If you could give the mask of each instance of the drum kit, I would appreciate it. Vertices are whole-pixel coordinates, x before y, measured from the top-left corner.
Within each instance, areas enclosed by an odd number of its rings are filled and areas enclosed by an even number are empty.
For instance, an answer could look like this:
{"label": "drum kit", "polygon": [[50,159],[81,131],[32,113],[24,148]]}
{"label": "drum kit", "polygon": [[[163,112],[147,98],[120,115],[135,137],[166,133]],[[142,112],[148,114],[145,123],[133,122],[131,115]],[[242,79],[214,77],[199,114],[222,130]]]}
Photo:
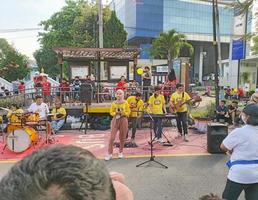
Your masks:
{"label": "drum kit", "polygon": [[[14,123],[11,119],[9,125],[7,123],[6,129],[6,133],[4,143],[5,141],[5,145],[2,151],[2,153],[3,153],[6,147],[11,151],[16,153],[20,153],[35,145],[39,140],[39,134],[36,129],[38,125],[42,124],[38,113],[12,113],[11,118],[13,114],[17,120]],[[46,137],[46,142],[48,138],[49,137],[47,135]]]}

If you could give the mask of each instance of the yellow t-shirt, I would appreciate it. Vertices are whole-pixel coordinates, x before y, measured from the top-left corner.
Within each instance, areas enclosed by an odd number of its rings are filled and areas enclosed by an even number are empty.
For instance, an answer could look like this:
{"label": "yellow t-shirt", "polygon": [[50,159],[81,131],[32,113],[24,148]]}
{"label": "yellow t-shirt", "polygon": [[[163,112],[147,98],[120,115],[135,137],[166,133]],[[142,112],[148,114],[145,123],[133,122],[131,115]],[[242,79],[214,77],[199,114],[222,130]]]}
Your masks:
{"label": "yellow t-shirt", "polygon": [[24,113],[23,109],[18,109],[14,111],[9,111],[7,115],[7,117],[11,123],[21,123],[21,115],[18,115]]}
{"label": "yellow t-shirt", "polygon": [[154,94],[151,96],[150,97],[148,103],[149,104],[149,108],[152,114],[163,114],[163,107],[165,104],[165,99],[163,95],[159,95],[155,98]]}
{"label": "yellow t-shirt", "polygon": [[130,113],[130,117],[137,117],[141,115],[143,114],[140,112],[136,112],[139,111],[143,111],[144,107],[144,103],[143,100],[139,99],[141,100],[137,101],[135,96],[131,96],[127,98],[127,101],[129,105],[131,111]]}
{"label": "yellow t-shirt", "polygon": [[[64,107],[61,107],[57,109],[55,108],[53,108],[53,110],[51,112],[53,115],[54,113],[53,120],[57,120],[64,119],[66,116],[66,111]],[[60,117],[57,115],[60,114],[64,116]]]}
{"label": "yellow t-shirt", "polygon": [[130,110],[128,102],[124,100],[124,102],[122,103],[118,103],[115,101],[111,104],[110,113],[110,115],[114,117],[115,115],[116,117],[116,112],[119,108],[122,112],[122,115],[126,117],[129,117],[130,113]]}
{"label": "yellow t-shirt", "polygon": [[[189,100],[190,100],[190,96],[185,92],[184,91],[184,96],[182,92],[180,95],[177,91],[175,92],[171,95],[170,101],[171,101],[173,105],[175,105],[179,103],[183,103]],[[187,110],[187,104],[185,104],[181,106],[177,111],[178,112],[186,112]]]}

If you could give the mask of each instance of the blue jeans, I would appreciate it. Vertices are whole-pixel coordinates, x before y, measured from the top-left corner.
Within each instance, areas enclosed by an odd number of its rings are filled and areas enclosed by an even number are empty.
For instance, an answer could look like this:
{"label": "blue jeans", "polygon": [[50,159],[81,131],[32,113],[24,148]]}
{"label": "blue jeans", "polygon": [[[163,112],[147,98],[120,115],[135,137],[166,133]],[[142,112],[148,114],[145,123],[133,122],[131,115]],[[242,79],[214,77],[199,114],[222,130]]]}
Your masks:
{"label": "blue jeans", "polygon": [[162,118],[155,118],[154,116],[153,120],[154,118],[154,124],[153,128],[155,135],[155,137],[159,139],[160,138],[162,137]]}
{"label": "blue jeans", "polygon": [[64,119],[60,120],[56,120],[51,122],[52,127],[54,130],[55,131],[59,131],[60,129],[63,125],[65,121]]}

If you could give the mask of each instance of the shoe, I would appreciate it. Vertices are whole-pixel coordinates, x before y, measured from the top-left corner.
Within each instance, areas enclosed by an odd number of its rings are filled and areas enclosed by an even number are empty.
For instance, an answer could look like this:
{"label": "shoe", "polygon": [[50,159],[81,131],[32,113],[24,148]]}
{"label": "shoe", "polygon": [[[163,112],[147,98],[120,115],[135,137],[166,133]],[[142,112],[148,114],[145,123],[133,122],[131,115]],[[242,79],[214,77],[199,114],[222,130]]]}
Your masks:
{"label": "shoe", "polygon": [[110,155],[105,156],[104,160],[105,158],[105,161],[108,161],[112,159],[112,154],[108,154]]}
{"label": "shoe", "polygon": [[124,157],[123,153],[118,153],[118,157],[119,159],[123,159]]}
{"label": "shoe", "polygon": [[159,137],[158,142],[162,144],[166,142],[161,138],[160,139]]}
{"label": "shoe", "polygon": [[180,133],[174,138],[178,139],[182,137],[183,136],[182,133]]}
{"label": "shoe", "polygon": [[184,135],[184,140],[185,142],[189,142],[189,140],[188,140],[186,135]]}

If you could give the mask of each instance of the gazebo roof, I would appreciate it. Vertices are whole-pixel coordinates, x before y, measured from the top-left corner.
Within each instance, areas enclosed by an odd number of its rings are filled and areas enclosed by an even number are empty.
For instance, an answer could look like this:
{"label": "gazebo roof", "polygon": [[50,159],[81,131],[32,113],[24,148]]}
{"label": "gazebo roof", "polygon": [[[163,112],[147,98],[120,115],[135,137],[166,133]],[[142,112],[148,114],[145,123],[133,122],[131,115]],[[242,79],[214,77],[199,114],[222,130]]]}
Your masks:
{"label": "gazebo roof", "polygon": [[120,60],[133,60],[139,55],[140,51],[139,49],[135,48],[126,48],[128,49],[120,48],[53,48],[54,51],[58,54],[63,56],[63,58],[68,58],[68,59],[72,58],[76,58],[94,60],[98,60],[98,56],[99,57],[103,60],[113,59]]}

